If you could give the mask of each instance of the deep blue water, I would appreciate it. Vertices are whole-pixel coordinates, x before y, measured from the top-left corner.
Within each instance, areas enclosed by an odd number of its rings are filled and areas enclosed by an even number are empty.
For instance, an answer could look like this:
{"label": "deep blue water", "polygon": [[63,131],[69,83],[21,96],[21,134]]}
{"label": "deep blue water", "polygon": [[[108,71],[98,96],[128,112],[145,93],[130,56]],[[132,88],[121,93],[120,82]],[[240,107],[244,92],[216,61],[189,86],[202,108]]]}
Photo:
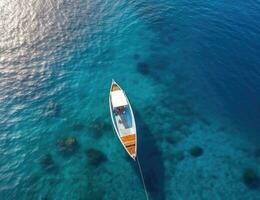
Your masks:
{"label": "deep blue water", "polygon": [[[138,153],[150,199],[243,199],[255,200],[260,199],[260,39],[260,2],[256,0],[242,1],[175,1],[167,0],[153,1],[81,0],[72,1],[58,0],[40,1],[30,0],[12,1],[2,0],[0,4],[0,194],[0,200],[70,199],[74,200],[97,199],[146,199],[136,164],[129,159],[113,132],[109,114],[108,95],[111,79],[114,78],[125,90],[134,109],[138,131]],[[248,168],[256,174],[248,178]]]}

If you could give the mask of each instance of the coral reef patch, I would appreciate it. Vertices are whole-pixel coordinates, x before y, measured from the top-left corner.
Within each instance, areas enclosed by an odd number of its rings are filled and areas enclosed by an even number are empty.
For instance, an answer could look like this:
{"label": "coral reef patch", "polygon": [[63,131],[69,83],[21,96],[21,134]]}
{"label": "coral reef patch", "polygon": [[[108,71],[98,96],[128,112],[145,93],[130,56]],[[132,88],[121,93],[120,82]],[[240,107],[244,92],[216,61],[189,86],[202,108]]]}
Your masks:
{"label": "coral reef patch", "polygon": [[49,172],[53,172],[53,171],[57,170],[57,167],[53,159],[51,154],[48,153],[46,154],[45,155],[41,157],[40,162],[41,165],[43,169]]}
{"label": "coral reef patch", "polygon": [[79,145],[76,138],[73,136],[70,136],[66,137],[62,139],[58,140],[56,144],[59,152],[63,155],[65,156],[69,156],[76,152],[79,146]]}
{"label": "coral reef patch", "polygon": [[149,65],[147,63],[143,62],[138,62],[136,68],[137,66],[137,71],[143,75],[148,75],[150,72]]}
{"label": "coral reef patch", "polygon": [[88,163],[93,166],[98,166],[107,161],[107,158],[105,154],[101,151],[93,148],[90,148],[86,150],[86,154],[88,158]]}
{"label": "coral reef patch", "polygon": [[178,139],[172,136],[166,136],[165,138],[166,142],[172,145],[177,143],[178,141]]}
{"label": "coral reef patch", "polygon": [[244,184],[249,188],[254,189],[258,187],[259,187],[260,181],[259,177],[256,171],[252,168],[248,168],[244,169],[242,177]]}
{"label": "coral reef patch", "polygon": [[189,152],[191,156],[196,157],[200,157],[204,152],[204,151],[201,147],[197,146],[192,146],[194,147],[190,148]]}

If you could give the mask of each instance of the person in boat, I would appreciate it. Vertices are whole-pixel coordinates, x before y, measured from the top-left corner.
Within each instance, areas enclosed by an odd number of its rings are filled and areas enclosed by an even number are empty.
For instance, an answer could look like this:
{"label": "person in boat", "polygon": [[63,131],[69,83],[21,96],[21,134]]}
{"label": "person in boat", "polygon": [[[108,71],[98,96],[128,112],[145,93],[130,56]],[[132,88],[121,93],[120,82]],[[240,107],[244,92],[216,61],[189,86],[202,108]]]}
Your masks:
{"label": "person in boat", "polygon": [[118,107],[115,109],[116,114],[121,115],[124,111],[124,107],[122,106]]}

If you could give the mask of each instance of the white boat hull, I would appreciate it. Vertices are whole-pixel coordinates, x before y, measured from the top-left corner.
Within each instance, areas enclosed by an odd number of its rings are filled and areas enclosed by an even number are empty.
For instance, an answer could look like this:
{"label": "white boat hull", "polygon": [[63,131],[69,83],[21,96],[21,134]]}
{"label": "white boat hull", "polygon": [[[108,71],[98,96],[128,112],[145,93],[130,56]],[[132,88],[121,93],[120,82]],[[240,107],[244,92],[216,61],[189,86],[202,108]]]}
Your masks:
{"label": "white boat hull", "polygon": [[[129,101],[123,90],[121,88],[114,80],[112,80],[111,89],[110,87],[109,104],[111,117],[114,129],[121,143],[129,155],[135,160],[137,153],[137,140],[136,127],[134,115]],[[119,110],[120,112],[117,111]]]}

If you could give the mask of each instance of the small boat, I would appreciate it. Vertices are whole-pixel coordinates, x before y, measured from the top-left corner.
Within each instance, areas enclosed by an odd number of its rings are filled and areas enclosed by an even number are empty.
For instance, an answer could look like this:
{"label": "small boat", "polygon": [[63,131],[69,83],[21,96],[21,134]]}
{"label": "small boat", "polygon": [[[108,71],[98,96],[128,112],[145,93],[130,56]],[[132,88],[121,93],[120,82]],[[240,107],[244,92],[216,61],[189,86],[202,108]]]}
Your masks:
{"label": "small boat", "polygon": [[127,97],[125,93],[117,83],[113,80],[112,79],[111,89],[110,87],[109,104],[111,117],[114,128],[117,135],[120,141],[127,152],[134,160],[136,159],[137,151],[137,142],[136,127],[135,120],[131,106]]}

